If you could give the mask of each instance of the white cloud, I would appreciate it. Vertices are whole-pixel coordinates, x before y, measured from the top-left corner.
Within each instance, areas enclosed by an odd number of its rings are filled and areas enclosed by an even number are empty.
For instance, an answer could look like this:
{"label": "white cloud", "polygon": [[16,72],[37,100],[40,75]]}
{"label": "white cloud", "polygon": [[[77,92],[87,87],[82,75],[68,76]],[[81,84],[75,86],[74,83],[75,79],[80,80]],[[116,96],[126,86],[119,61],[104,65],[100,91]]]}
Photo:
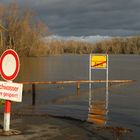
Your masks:
{"label": "white cloud", "polygon": [[94,36],[66,36],[68,37],[64,36],[52,35],[53,36],[48,36],[44,38],[43,39],[43,40],[48,42],[49,41],[55,41],[53,40],[62,41],[72,41],[70,40],[75,41],[86,42],[90,43],[94,43],[102,40],[106,40],[112,38],[108,36],[102,36],[98,35]]}

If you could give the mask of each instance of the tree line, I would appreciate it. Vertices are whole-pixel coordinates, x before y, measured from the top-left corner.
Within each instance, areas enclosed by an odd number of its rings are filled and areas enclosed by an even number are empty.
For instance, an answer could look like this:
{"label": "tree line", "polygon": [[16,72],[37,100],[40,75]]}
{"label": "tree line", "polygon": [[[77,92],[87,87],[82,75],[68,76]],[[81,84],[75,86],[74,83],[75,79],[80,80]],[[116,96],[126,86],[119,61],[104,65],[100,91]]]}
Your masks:
{"label": "tree line", "polygon": [[46,47],[48,50],[48,54],[60,54],[67,53],[82,54],[99,53],[117,54],[140,54],[140,38],[139,36],[136,36],[132,37],[119,37],[113,38],[106,40],[94,43],[83,42],[77,41],[52,41],[46,42]]}

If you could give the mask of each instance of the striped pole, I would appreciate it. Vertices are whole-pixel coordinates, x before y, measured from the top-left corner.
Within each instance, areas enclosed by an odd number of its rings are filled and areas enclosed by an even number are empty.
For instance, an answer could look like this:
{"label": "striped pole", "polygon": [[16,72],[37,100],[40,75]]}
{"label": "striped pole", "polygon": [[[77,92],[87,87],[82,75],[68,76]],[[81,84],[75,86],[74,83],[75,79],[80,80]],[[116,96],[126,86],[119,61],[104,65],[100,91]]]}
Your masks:
{"label": "striped pole", "polygon": [[5,132],[10,130],[10,115],[11,105],[11,101],[6,100],[5,104],[4,115],[4,125],[3,129]]}

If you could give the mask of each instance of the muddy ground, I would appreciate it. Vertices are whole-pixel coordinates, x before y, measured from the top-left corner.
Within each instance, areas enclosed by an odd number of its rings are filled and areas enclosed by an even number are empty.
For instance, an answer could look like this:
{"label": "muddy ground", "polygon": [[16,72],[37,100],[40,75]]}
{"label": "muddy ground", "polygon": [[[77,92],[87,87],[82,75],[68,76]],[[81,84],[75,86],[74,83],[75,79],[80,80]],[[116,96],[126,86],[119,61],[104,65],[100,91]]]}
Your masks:
{"label": "muddy ground", "polygon": [[[118,135],[117,132],[110,131],[111,129],[100,127],[93,124],[88,123],[84,121],[74,120],[72,120],[68,118],[63,118],[51,117],[46,115],[42,116],[28,116],[24,115],[20,116],[19,115],[17,116],[13,115],[11,119],[11,130],[17,130],[21,132],[21,134],[10,136],[2,136],[3,133],[1,133],[0,140],[79,140],[77,139],[84,140],[113,140],[121,138],[126,138],[125,135]],[[2,126],[3,126],[3,122],[1,121],[0,123],[1,127],[0,131],[2,132],[3,131]],[[131,139],[131,137],[127,137],[127,140]],[[4,116],[0,115],[0,119],[1,118]]]}

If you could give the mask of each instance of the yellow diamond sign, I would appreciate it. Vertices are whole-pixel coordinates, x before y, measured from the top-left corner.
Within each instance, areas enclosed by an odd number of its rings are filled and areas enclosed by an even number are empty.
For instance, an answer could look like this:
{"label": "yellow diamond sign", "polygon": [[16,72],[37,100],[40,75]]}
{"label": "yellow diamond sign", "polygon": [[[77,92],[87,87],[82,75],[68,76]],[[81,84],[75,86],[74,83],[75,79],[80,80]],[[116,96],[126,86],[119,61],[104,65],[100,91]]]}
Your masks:
{"label": "yellow diamond sign", "polygon": [[102,69],[103,68],[107,68],[107,55],[91,55],[91,68],[97,68]]}

